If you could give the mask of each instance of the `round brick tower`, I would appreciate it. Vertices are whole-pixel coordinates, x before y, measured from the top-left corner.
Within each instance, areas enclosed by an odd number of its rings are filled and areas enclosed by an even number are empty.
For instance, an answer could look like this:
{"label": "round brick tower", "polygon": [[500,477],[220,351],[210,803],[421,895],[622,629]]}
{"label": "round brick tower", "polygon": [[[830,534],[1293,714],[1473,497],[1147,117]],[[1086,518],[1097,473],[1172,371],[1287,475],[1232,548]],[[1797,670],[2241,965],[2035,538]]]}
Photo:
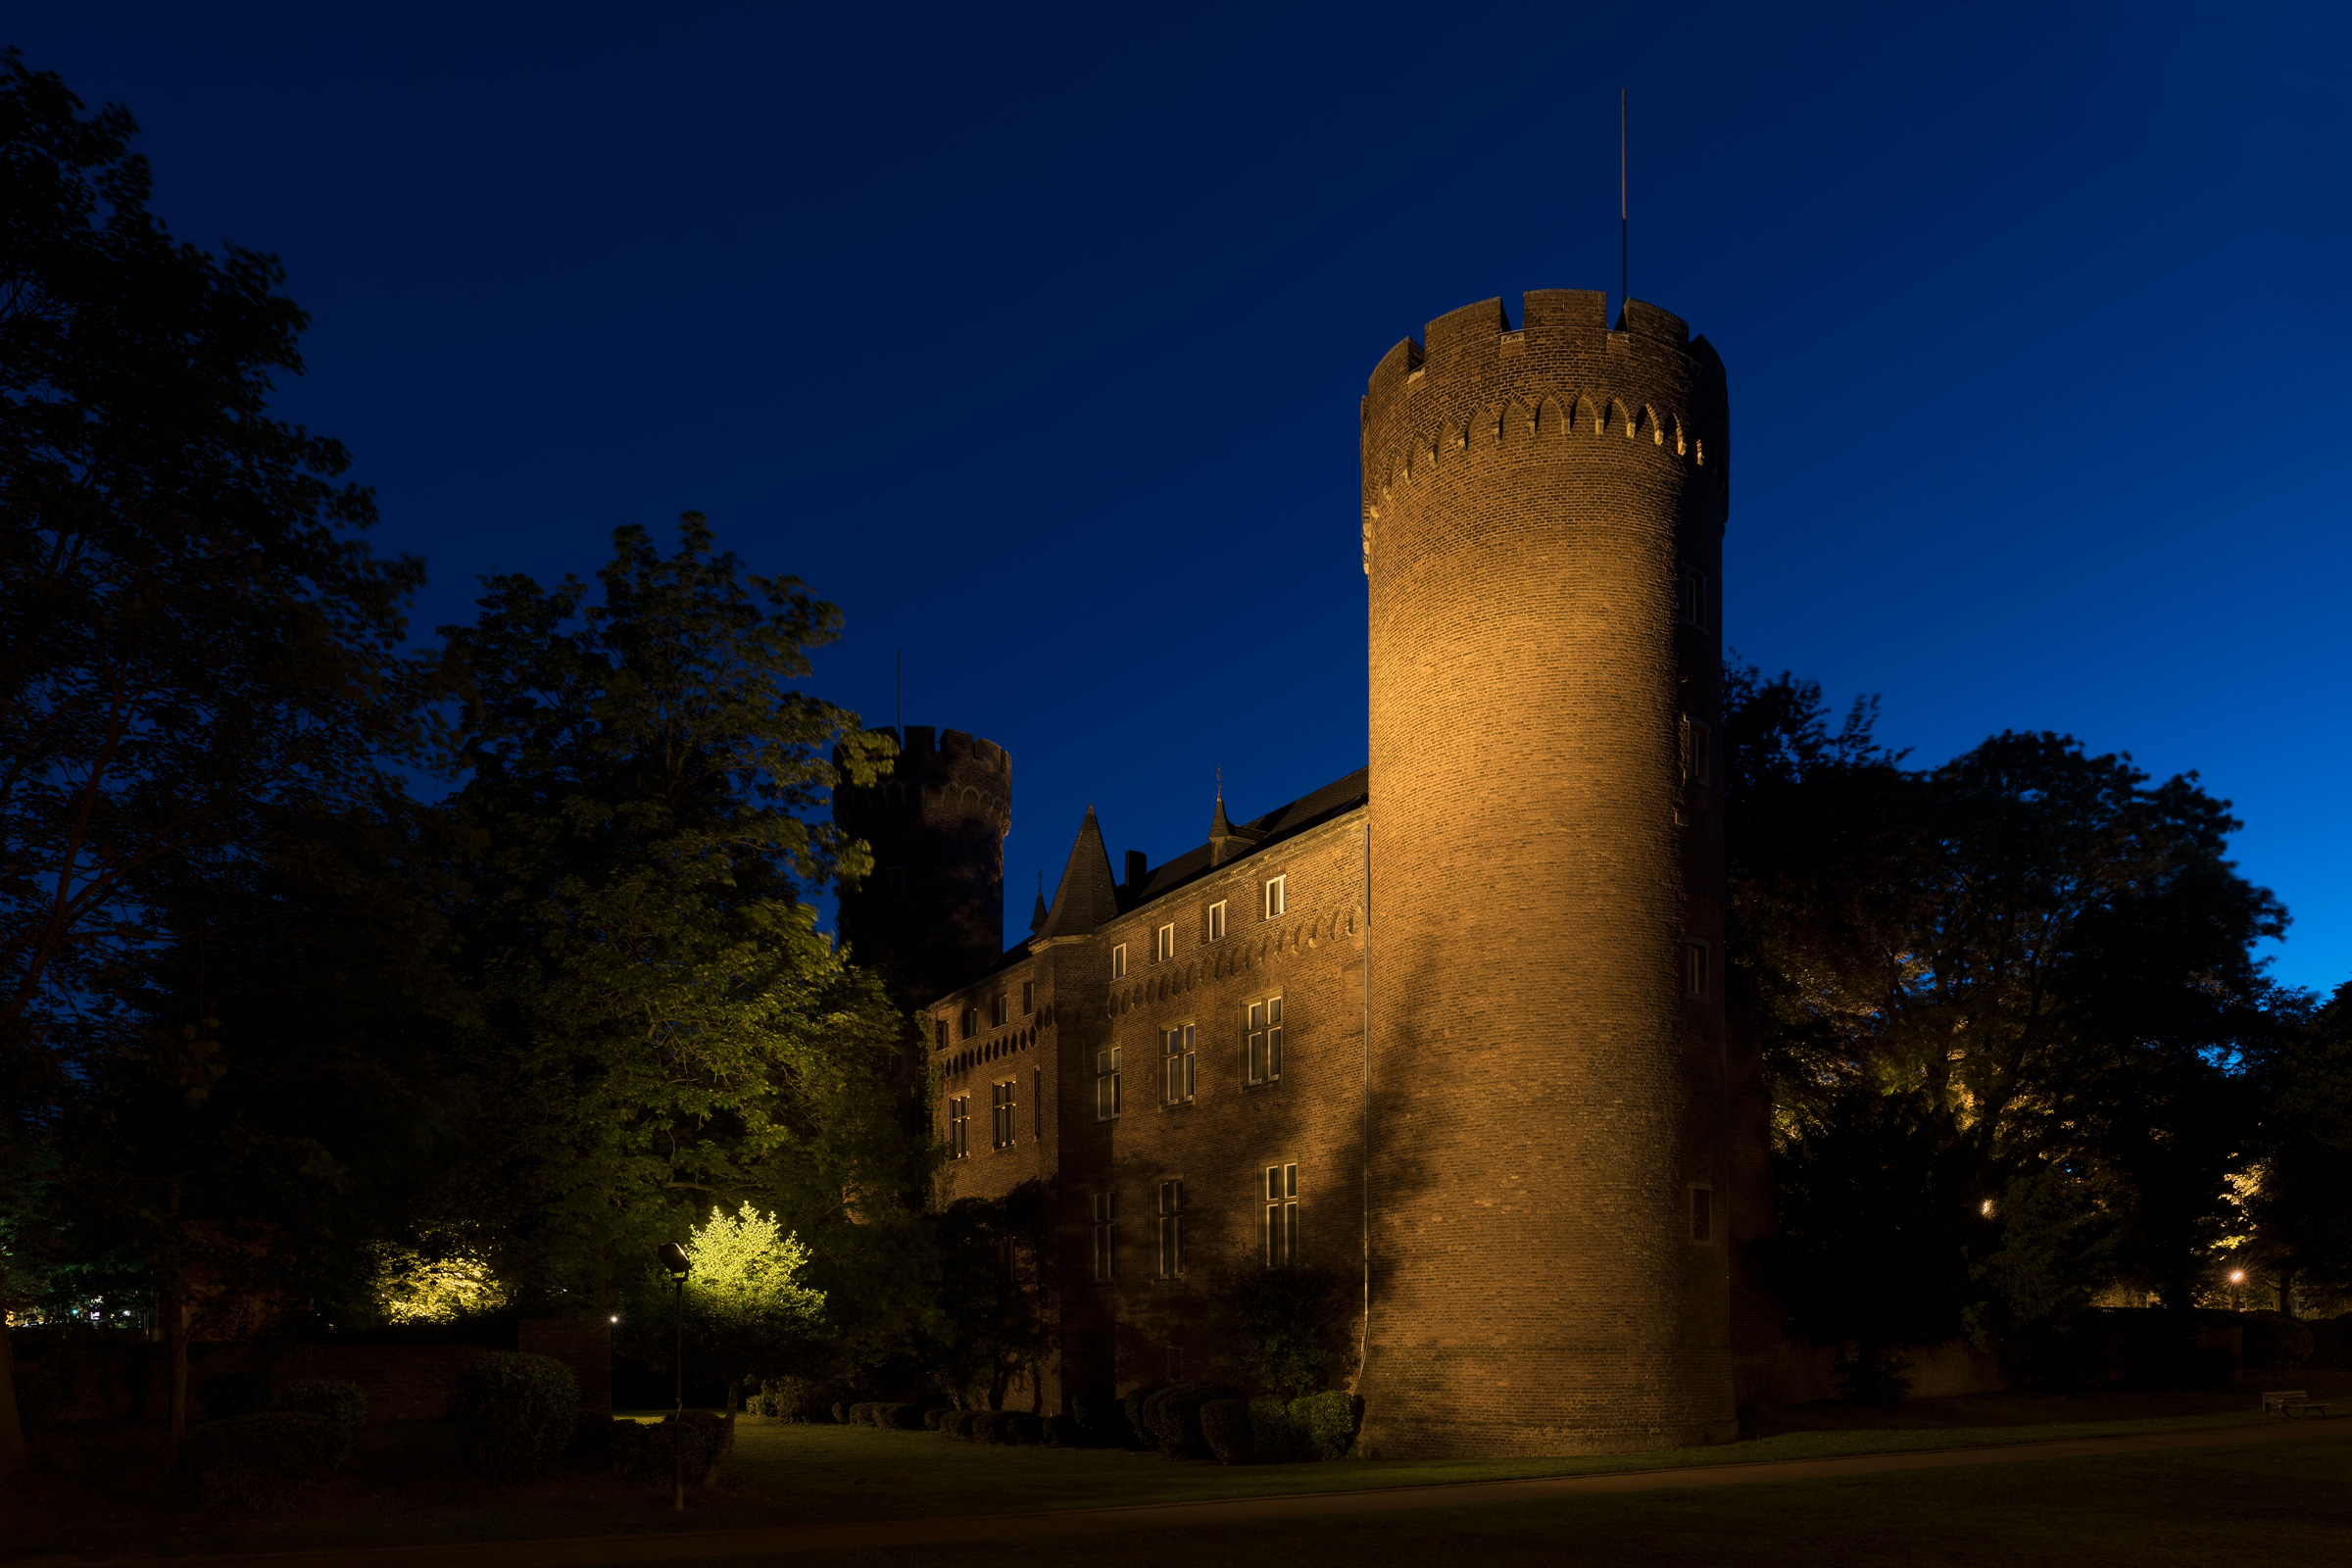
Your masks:
{"label": "round brick tower", "polygon": [[1728,404],[1721,359],[1671,314],[1632,301],[1612,331],[1598,292],[1529,292],[1516,331],[1495,300],[1453,311],[1387,353],[1362,405],[1364,564],[1369,582],[1371,944],[1371,1301],[1363,1381],[1366,1451],[1383,1456],[1615,1451],[1725,1442],[1735,1436],[1727,1259],[1726,1071],[1721,1014],[1720,545],[1727,509]]}
{"label": "round brick tower", "polygon": [[838,928],[858,961],[879,971],[906,1005],[920,1006],[986,971],[1003,953],[1004,838],[1010,828],[1010,756],[993,742],[958,731],[907,725],[893,772],[870,789],[845,785],[834,792],[834,818],[845,834],[870,844],[876,865],[871,877],[840,894]]}

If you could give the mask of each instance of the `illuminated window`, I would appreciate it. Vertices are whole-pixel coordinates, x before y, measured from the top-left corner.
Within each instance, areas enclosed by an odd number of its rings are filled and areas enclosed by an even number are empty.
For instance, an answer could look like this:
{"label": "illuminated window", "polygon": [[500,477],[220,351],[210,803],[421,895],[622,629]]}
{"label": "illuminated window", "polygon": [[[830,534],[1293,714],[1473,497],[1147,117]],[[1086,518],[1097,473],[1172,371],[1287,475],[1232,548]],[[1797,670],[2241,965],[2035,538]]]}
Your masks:
{"label": "illuminated window", "polygon": [[1007,1022],[1008,1014],[1008,999],[1003,995],[998,995],[992,999],[990,1005],[990,1022],[992,1027],[1001,1026]]}
{"label": "illuminated window", "polygon": [[1207,912],[1207,941],[1214,942],[1223,940],[1226,932],[1227,905],[1223,900],[1209,906]]}
{"label": "illuminated window", "polygon": [[1164,1278],[1180,1277],[1184,1271],[1185,1194],[1182,1179],[1171,1179],[1158,1182],[1157,1244],[1158,1275]]}
{"label": "illuminated window", "polygon": [[1710,1245],[1714,1239],[1715,1222],[1711,1188],[1703,1184],[1693,1184],[1690,1189],[1690,1241],[1695,1245]]}
{"label": "illuminated window", "polygon": [[1686,567],[1682,570],[1681,587],[1681,613],[1684,623],[1702,628],[1708,624],[1709,592],[1707,575],[1693,568]]}
{"label": "illuminated window", "polygon": [[1271,919],[1281,917],[1287,910],[1287,876],[1277,876],[1267,880],[1263,886],[1264,897],[1263,901],[1264,918]]}
{"label": "illuminated window", "polygon": [[1279,1078],[1282,1068],[1284,1024],[1282,996],[1274,996],[1248,1004],[1246,1009],[1247,1075],[1251,1084],[1271,1082]]}
{"label": "illuminated window", "polygon": [[1093,1239],[1092,1255],[1092,1279],[1098,1283],[1106,1283],[1115,1279],[1116,1243],[1115,1191],[1095,1192],[1091,1199]]}
{"label": "illuminated window", "polygon": [[969,1121],[969,1096],[960,1096],[950,1099],[949,1135],[951,1159],[966,1157],[969,1152],[968,1125]]}
{"label": "illuminated window", "polygon": [[1033,1015],[1035,1011],[1035,981],[1024,980],[1021,986],[1021,1011],[1023,1016]]}
{"label": "illuminated window", "polygon": [[961,1015],[961,1037],[965,1039],[974,1038],[978,1032],[979,1016],[977,1008],[965,1007]]}
{"label": "illuminated window", "polygon": [[1711,782],[1711,735],[1705,724],[1684,717],[1681,727],[1681,749],[1684,776],[1693,783],[1705,786]]}
{"label": "illuminated window", "polygon": [[1160,925],[1155,932],[1153,962],[1163,961],[1173,958],[1175,927],[1172,923]]}
{"label": "illuminated window", "polygon": [[992,1147],[1000,1149],[1013,1146],[1017,1129],[1015,1099],[1016,1080],[992,1084]]}
{"label": "illuminated window", "polygon": [[1188,1024],[1162,1032],[1162,1103],[1177,1104],[1193,1101],[1195,1090],[1195,1025]]}
{"label": "illuminated window", "polygon": [[1118,944],[1111,949],[1111,977],[1115,980],[1123,978],[1127,975],[1127,953],[1125,944]]}
{"label": "illuminated window", "polygon": [[1264,1170],[1264,1231],[1267,1266],[1294,1264],[1299,1261],[1298,1167],[1295,1163],[1268,1165]]}
{"label": "illuminated window", "polygon": [[1121,1107],[1120,1073],[1120,1048],[1113,1048],[1096,1053],[1095,1115],[1098,1120],[1112,1119],[1119,1115]]}
{"label": "illuminated window", "polygon": [[1687,947],[1686,993],[1689,998],[1703,1001],[1709,997],[1709,948],[1703,943],[1689,943]]}

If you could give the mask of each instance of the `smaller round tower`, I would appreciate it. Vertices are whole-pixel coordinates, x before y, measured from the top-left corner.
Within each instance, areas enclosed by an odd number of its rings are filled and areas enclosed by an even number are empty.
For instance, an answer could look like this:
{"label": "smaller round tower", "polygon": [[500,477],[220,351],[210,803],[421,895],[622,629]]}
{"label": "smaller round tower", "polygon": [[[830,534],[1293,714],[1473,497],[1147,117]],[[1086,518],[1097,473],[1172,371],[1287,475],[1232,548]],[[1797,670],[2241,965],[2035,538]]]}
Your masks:
{"label": "smaller round tower", "polygon": [[901,753],[892,772],[873,787],[842,785],[834,793],[834,820],[845,835],[870,844],[876,869],[861,884],[839,892],[839,930],[855,960],[881,973],[905,1004],[922,1005],[986,970],[1004,952],[1004,838],[1010,828],[1010,756],[993,742],[958,731],[907,725],[901,738]]}

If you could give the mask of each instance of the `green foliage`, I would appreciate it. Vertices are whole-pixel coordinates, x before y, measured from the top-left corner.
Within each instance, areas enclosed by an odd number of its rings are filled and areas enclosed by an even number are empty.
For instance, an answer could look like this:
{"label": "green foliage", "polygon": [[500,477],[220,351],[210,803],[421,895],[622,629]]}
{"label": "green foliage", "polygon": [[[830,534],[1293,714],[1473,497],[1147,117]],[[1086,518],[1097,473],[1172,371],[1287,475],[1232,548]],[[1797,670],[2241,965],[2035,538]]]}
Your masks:
{"label": "green foliage", "polygon": [[1146,1383],[1138,1386],[1123,1396],[1121,1403],[1130,1435],[1127,1441],[1140,1447],[1156,1447],[1159,1441],[1157,1430],[1151,1422],[1148,1411],[1151,1400],[1170,1387],[1164,1383]]}
{"label": "green foliage", "polygon": [[2244,1241],[2230,1261],[2268,1277],[2298,1312],[2305,1309],[2298,1296],[2352,1294],[2352,1205],[2342,1199],[2352,1188],[2352,981],[2307,1016],[2289,1019],[2252,1054],[2248,1068],[2260,1116],[2240,1187]]}
{"label": "green foliage", "polygon": [[1364,1406],[1362,1398],[1344,1391],[1333,1390],[1294,1399],[1288,1408],[1292,1426],[1303,1434],[1321,1459],[1336,1460],[1346,1456],[1360,1429]]}
{"label": "green foliage", "polygon": [[1240,1398],[1240,1391],[1214,1382],[1188,1382],[1164,1388],[1145,1402],[1144,1415],[1162,1453],[1172,1457],[1193,1458],[1205,1457],[1208,1451],[1200,1421],[1200,1408],[1210,1400]]}
{"label": "green foliage", "polygon": [[[824,1334],[823,1296],[799,1282],[809,1252],[770,1215],[747,1200],[734,1216],[714,1206],[706,1221],[692,1230],[687,1249],[691,1265],[682,1297],[685,1354],[697,1377],[714,1377],[728,1385],[731,1408],[745,1385],[809,1362]],[[666,1276],[650,1271],[640,1278],[630,1313],[635,1349],[657,1368],[666,1366],[676,1341],[665,1331],[672,1320],[674,1284]]]}
{"label": "green foliage", "polygon": [[1231,1465],[1255,1462],[1250,1401],[1238,1398],[1208,1400],[1200,1407],[1199,1418],[1203,1440],[1212,1454],[1219,1462]]}
{"label": "green foliage", "polygon": [[791,1376],[765,1379],[746,1403],[752,1413],[783,1421],[804,1422],[815,1420],[823,1413],[817,1385],[810,1379]]}
{"label": "green foliage", "polygon": [[931,1217],[938,1263],[938,1286],[920,1351],[944,1394],[1000,1407],[1017,1375],[1037,1362],[1047,1345],[1047,1327],[1039,1306],[1046,1294],[1045,1271],[1053,1254],[1049,1203],[1041,1185],[1031,1180],[997,1200],[959,1199]]}
{"label": "green foliage", "polygon": [[503,1113],[489,1183],[528,1221],[541,1278],[633,1279],[644,1257],[715,1200],[750,1201],[809,1250],[808,1287],[826,1296],[834,1336],[851,1345],[904,1338],[927,1290],[925,1240],[903,1200],[927,1181],[929,1149],[901,1125],[896,1075],[902,1021],[871,977],[847,967],[818,929],[808,895],[867,865],[819,814],[837,748],[849,776],[871,783],[888,761],[891,742],[800,689],[811,648],[835,636],[840,615],[790,578],[746,575],[697,514],[685,515],[678,552],[662,557],[642,528],[618,529],[597,603],[575,579],[550,590],[519,574],[490,578],[472,626],[444,628],[469,696],[447,740],[449,765],[466,776],[449,810],[473,847],[463,937],[498,1047],[485,1070]]}
{"label": "green foliage", "polygon": [[217,1374],[205,1379],[197,1391],[207,1419],[237,1418],[265,1412],[272,1406],[269,1375],[262,1371],[242,1370]]}
{"label": "green foliage", "polygon": [[685,1411],[683,1426],[674,1412],[651,1424],[616,1418],[611,1429],[611,1463],[616,1474],[666,1489],[680,1473],[689,1485],[706,1485],[714,1479],[720,1463],[734,1450],[734,1421],[708,1411]]}
{"label": "green foliage", "polygon": [[571,1371],[559,1360],[538,1354],[493,1351],[477,1356],[452,1380],[449,1416],[462,1429],[476,1470],[495,1479],[520,1482],[540,1474],[561,1455],[574,1438],[579,1390]]}
{"label": "green foliage", "polygon": [[196,1427],[180,1450],[181,1467],[208,1507],[222,1508],[284,1504],[296,1500],[305,1490],[334,1473],[350,1447],[334,1424],[323,1417],[296,1411],[270,1411],[209,1420]]}
{"label": "green foliage", "polygon": [[1217,1271],[1211,1294],[1210,1331],[1250,1379],[1287,1395],[1313,1393],[1327,1386],[1349,1354],[1348,1332],[1357,1304],[1349,1296],[1349,1282],[1329,1268],[1307,1262],[1268,1267],[1245,1250]]}
{"label": "green foliage", "polygon": [[367,1425],[368,1403],[365,1391],[355,1383],[337,1380],[301,1380],[288,1384],[278,1395],[274,1403],[279,1409],[318,1416],[329,1422],[348,1448],[356,1445],[360,1433]]}
{"label": "green foliage", "polygon": [[1291,1417],[1291,1402],[1277,1396],[1259,1396],[1249,1400],[1247,1406],[1250,1425],[1252,1460],[1259,1463],[1285,1463],[1301,1461],[1317,1457],[1312,1440]]}

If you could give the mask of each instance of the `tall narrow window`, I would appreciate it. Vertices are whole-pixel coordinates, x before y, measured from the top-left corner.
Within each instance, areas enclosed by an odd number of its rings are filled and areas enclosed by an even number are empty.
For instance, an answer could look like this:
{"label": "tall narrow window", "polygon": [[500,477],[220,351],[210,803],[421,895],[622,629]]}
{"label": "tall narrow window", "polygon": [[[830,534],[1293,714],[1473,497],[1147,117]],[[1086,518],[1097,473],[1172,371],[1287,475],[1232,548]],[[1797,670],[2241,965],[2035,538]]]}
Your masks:
{"label": "tall narrow window", "polygon": [[1704,943],[1689,943],[1687,947],[1687,967],[1686,980],[1687,996],[1695,1000],[1705,1000],[1709,994],[1709,949]]}
{"label": "tall narrow window", "polygon": [[1012,1146],[1016,1141],[1017,1126],[1016,1103],[1016,1079],[992,1085],[992,1131],[993,1147],[1001,1149]]}
{"label": "tall narrow window", "polygon": [[1033,1083],[1032,1103],[1033,1139],[1043,1142],[1043,1112],[1042,1068],[1033,1068],[1032,1079]]}
{"label": "tall narrow window", "polygon": [[1120,1112],[1120,1048],[1112,1048],[1097,1053],[1095,1096],[1097,1120],[1106,1120],[1118,1116]]}
{"label": "tall narrow window", "polygon": [[966,1157],[969,1152],[969,1096],[960,1096],[950,1099],[949,1135],[951,1159]]}
{"label": "tall narrow window", "polygon": [[1153,962],[1165,961],[1173,958],[1175,927],[1172,922],[1160,925],[1155,931]]}
{"label": "tall narrow window", "polygon": [[1263,906],[1264,917],[1269,920],[1283,916],[1287,909],[1287,876],[1277,876],[1267,880],[1263,885],[1264,901]]}
{"label": "tall narrow window", "polygon": [[1035,981],[1026,979],[1022,982],[1021,995],[1021,1012],[1023,1016],[1033,1015],[1035,1011]]}
{"label": "tall narrow window", "polygon": [[961,1036],[965,1039],[974,1038],[978,1031],[979,1012],[977,1008],[967,1007],[962,1010],[961,1019]]}
{"label": "tall narrow window", "polygon": [[1227,905],[1225,901],[1218,901],[1208,906],[1206,924],[1206,941],[1213,942],[1222,941],[1226,934]]}
{"label": "tall narrow window", "polygon": [[1178,1104],[1193,1101],[1196,1081],[1195,1025],[1188,1024],[1162,1032],[1162,1103]]}
{"label": "tall narrow window", "polygon": [[1248,1004],[1246,1011],[1247,1076],[1251,1084],[1277,1081],[1282,1070],[1284,1025],[1282,997],[1275,996]]}
{"label": "tall narrow window", "polygon": [[1708,1186],[1695,1184],[1690,1188],[1690,1240],[1695,1245],[1707,1245],[1713,1242],[1715,1225],[1711,1190]]}
{"label": "tall narrow window", "polygon": [[1092,1279],[1098,1283],[1106,1283],[1115,1279],[1116,1242],[1115,1209],[1115,1191],[1104,1191],[1091,1194],[1092,1222]]}
{"label": "tall narrow window", "polygon": [[1116,944],[1111,951],[1111,977],[1115,980],[1124,978],[1127,972],[1127,952],[1125,944]]}
{"label": "tall narrow window", "polygon": [[1004,1025],[1008,1019],[1008,999],[1001,994],[992,998],[990,1007],[991,1016],[990,1020],[992,1027]]}
{"label": "tall narrow window", "polygon": [[1706,574],[1694,568],[1685,567],[1682,572],[1681,612],[1683,622],[1702,628],[1708,624],[1709,592]]}
{"label": "tall narrow window", "polygon": [[1171,1278],[1181,1276],[1184,1271],[1184,1242],[1185,1202],[1184,1184],[1181,1179],[1169,1179],[1158,1183],[1157,1247],[1158,1273],[1162,1277]]}
{"label": "tall narrow window", "polygon": [[935,1019],[935,1049],[944,1051],[949,1044],[950,1028],[948,1020],[944,1016]]}
{"label": "tall narrow window", "polygon": [[1705,724],[1686,717],[1682,722],[1681,738],[1684,775],[1691,782],[1703,786],[1711,783],[1711,751],[1709,730]]}
{"label": "tall narrow window", "polygon": [[1267,1266],[1294,1264],[1299,1261],[1298,1166],[1294,1163],[1268,1165],[1264,1170],[1264,1229]]}

